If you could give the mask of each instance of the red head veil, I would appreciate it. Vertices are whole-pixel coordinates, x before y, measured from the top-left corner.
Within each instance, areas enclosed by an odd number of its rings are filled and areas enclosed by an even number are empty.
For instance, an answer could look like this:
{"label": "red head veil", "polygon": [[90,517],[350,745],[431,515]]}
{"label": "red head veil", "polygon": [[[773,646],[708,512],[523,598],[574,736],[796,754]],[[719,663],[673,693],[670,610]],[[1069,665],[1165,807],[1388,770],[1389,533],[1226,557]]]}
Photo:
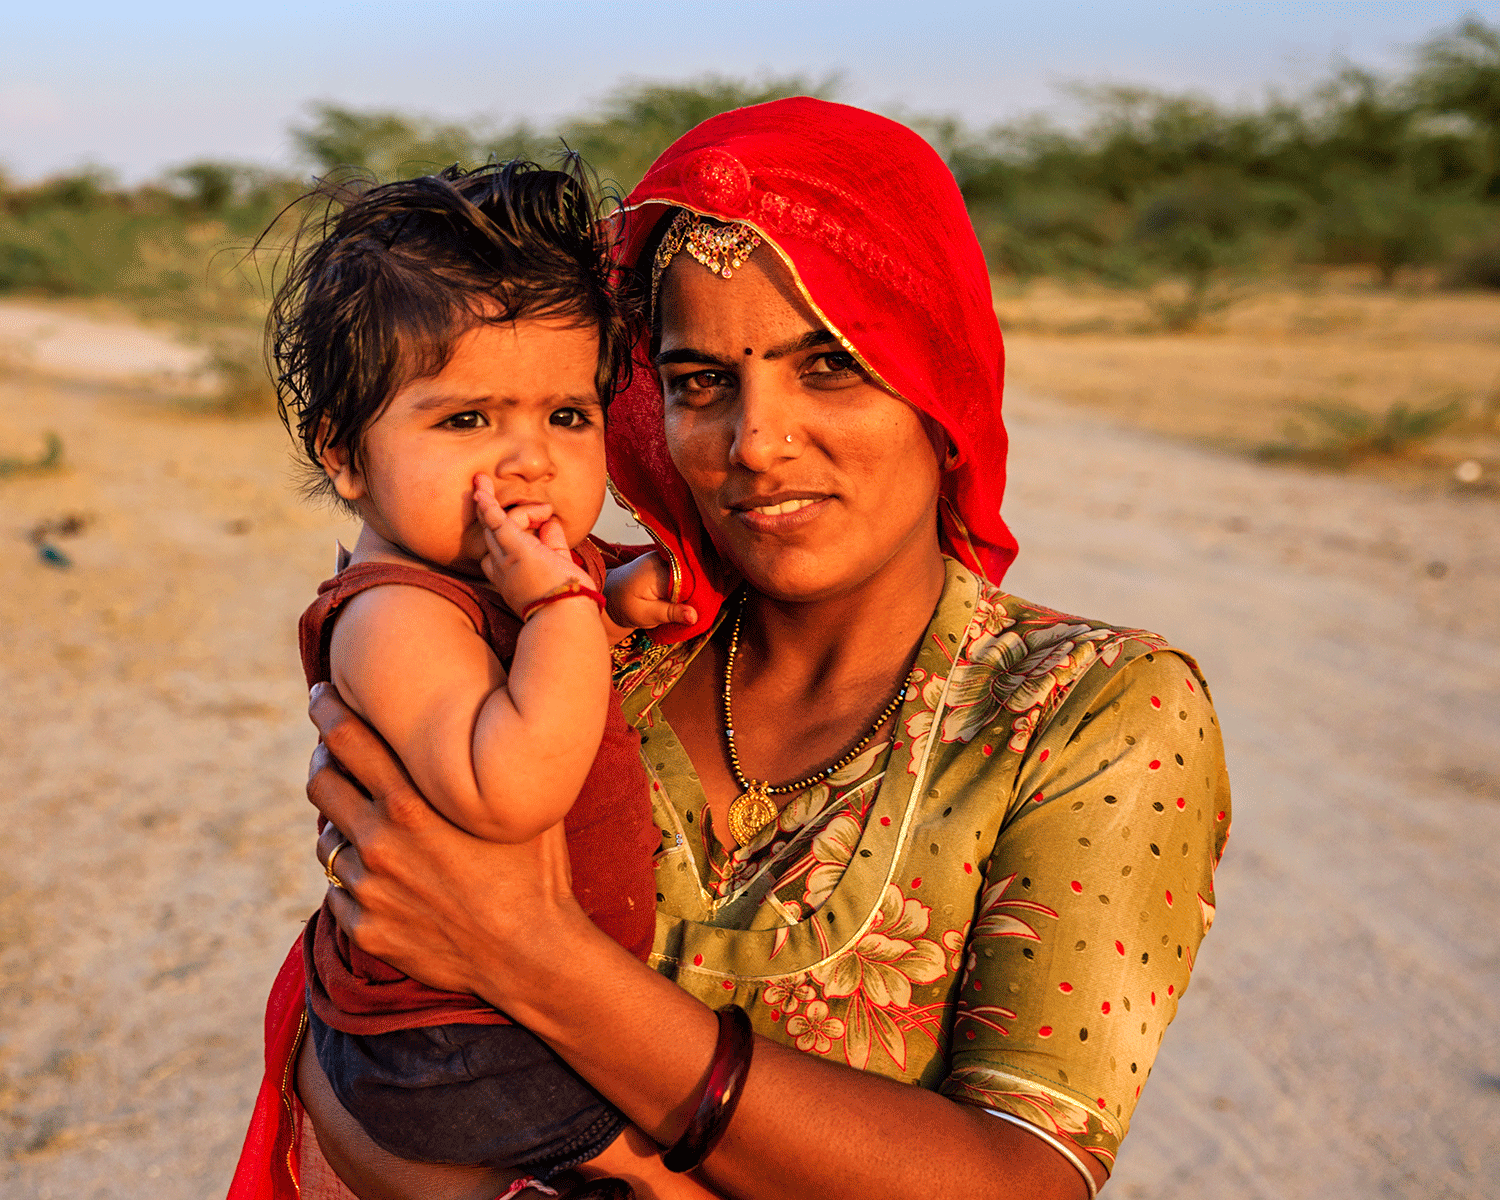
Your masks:
{"label": "red head veil", "polygon": [[[944,426],[959,451],[958,465],[944,475],[939,517],[942,549],[997,582],[1016,554],[1016,544],[1000,515],[1008,441],[1001,416],[1003,349],[986,266],[956,182],[944,162],[922,138],[902,125],[867,111],[810,98],[791,98],[720,114],[689,131],[663,153],[625,203],[622,261],[633,266],[671,205],[752,227],[779,251],[811,307],[880,385]],[[672,641],[706,629],[724,596],[715,583],[717,561],[688,490],[672,464],[664,441],[660,383],[642,344],[631,386],[611,405],[607,461],[614,486],[672,558],[678,598],[694,605],[701,619],[692,630],[661,631]]]}

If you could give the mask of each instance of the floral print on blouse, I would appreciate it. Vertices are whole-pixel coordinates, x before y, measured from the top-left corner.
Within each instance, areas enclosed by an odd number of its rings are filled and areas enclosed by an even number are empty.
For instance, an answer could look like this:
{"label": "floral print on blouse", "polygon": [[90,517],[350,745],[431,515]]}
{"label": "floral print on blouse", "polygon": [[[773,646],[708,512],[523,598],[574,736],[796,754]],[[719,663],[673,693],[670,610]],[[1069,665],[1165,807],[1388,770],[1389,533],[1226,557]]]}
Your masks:
{"label": "floral print on blouse", "polygon": [[892,739],[790,800],[779,819],[747,846],[727,850],[713,832],[696,772],[656,705],[710,635],[664,651],[638,636],[616,659],[626,714],[639,728],[663,843],[657,860],[658,922],[651,965],[712,1006],[741,1003],[759,1033],[800,1050],[930,1089],[1073,1139],[1110,1167],[1214,912],[1213,873],[1227,837],[1230,813],[1221,742],[1209,696],[1195,665],[1154,635],[1063,615],[1019,600],[948,559],[945,589],[915,661],[915,679]]}

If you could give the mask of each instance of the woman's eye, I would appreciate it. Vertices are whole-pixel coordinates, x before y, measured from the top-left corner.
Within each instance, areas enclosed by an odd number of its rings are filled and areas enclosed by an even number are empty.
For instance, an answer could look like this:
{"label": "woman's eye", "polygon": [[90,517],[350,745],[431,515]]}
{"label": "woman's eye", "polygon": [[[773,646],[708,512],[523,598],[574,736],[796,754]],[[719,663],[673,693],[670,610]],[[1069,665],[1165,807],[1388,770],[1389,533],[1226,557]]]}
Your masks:
{"label": "woman's eye", "polygon": [[591,419],[581,409],[569,407],[556,410],[551,413],[549,417],[550,424],[565,428],[573,428],[589,424]]}
{"label": "woman's eye", "polygon": [[466,411],[449,416],[442,423],[444,427],[461,430],[475,429],[483,426],[485,422],[484,415],[476,411]]}
{"label": "woman's eye", "polygon": [[664,382],[667,391],[702,399],[709,393],[732,387],[735,381],[733,376],[727,372],[715,370],[704,370],[695,372],[667,377]]}
{"label": "woman's eye", "polygon": [[690,389],[702,391],[711,390],[727,386],[732,382],[731,377],[725,372],[709,370],[697,372],[689,376],[684,377],[683,384]]}
{"label": "woman's eye", "polygon": [[854,356],[845,350],[819,354],[810,365],[812,372],[816,374],[839,374],[856,372],[858,367]]}

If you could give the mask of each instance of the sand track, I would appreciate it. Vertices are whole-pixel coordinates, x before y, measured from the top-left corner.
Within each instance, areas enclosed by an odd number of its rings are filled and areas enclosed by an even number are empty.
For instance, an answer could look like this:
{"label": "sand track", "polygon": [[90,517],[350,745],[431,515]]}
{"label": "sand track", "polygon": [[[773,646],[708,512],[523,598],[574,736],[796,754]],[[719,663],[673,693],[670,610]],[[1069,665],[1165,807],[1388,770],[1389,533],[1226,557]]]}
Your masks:
{"label": "sand track", "polygon": [[[1494,501],[1252,464],[1103,424],[1097,415],[1016,396],[1010,515],[1024,549],[1008,585],[1050,605],[1159,629],[1202,660],[1222,715],[1236,795],[1235,833],[1219,878],[1220,911],[1110,1189],[1126,1197],[1478,1197],[1495,1194],[1500,1161],[1500,685],[1500,508]],[[259,1077],[261,1003],[275,967],[322,891],[299,785],[310,744],[292,627],[348,525],[299,503],[289,487],[284,435],[274,420],[217,420],[69,365],[63,354],[0,377],[0,457],[37,452],[48,429],[65,438],[67,470],[0,480],[0,1146],[0,1194],[22,1198],[222,1196]],[[73,513],[83,530],[49,539],[73,566],[46,565],[28,534]]]}

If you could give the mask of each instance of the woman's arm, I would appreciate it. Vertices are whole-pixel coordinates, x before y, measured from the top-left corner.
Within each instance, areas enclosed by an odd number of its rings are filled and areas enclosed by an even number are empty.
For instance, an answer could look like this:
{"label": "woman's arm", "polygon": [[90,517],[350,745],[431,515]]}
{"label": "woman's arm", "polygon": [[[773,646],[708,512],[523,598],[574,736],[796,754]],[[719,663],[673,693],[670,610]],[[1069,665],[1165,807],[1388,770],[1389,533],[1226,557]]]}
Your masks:
{"label": "woman's arm", "polygon": [[[565,843],[554,830],[524,845],[498,845],[473,839],[433,813],[377,740],[326,688],[315,690],[311,711],[329,752],[368,787],[372,802],[320,753],[308,787],[310,799],[353,844],[337,861],[350,891],[331,893],[336,917],[361,947],[435,986],[478,993],[548,1041],[579,1073],[660,1144],[679,1137],[705,1084],[718,1030],[714,1012],[644,966],[595,928],[571,898]],[[1087,1188],[1075,1167],[1054,1148],[1014,1124],[926,1091],[811,1058],[759,1039],[752,1069],[729,1132],[699,1171],[705,1181],[726,1195],[747,1197],[960,1195],[967,1197],[1084,1197]],[[319,843],[324,858],[341,835],[330,829]]]}

